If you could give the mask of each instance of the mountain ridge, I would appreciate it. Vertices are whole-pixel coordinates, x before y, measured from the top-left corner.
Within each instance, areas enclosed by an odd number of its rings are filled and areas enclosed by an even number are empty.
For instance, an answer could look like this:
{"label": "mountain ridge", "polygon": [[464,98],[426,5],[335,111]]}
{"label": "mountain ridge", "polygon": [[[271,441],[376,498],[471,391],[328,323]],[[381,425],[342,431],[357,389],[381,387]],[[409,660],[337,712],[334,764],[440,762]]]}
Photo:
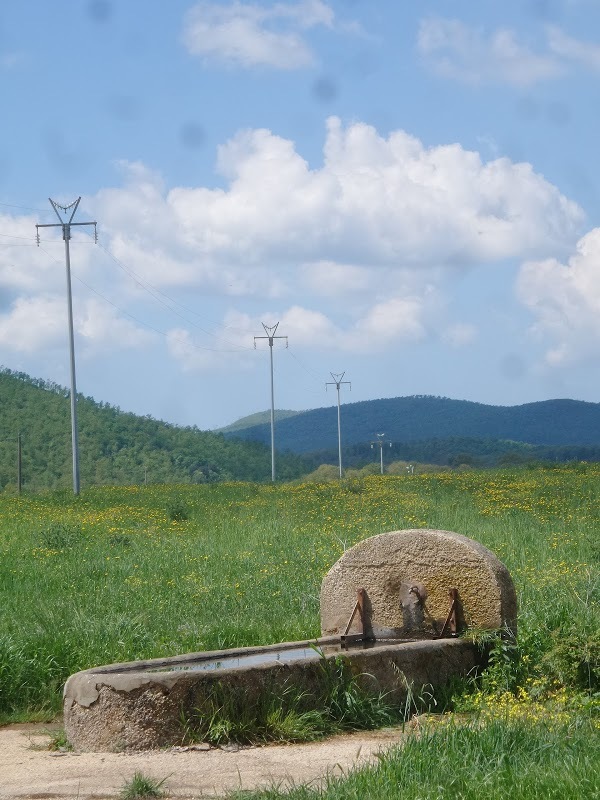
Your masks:
{"label": "mountain ridge", "polygon": [[[406,397],[387,398],[343,404],[341,408],[342,442],[345,447],[375,439],[377,433],[385,433],[387,441],[412,442],[453,437],[457,438],[490,439],[521,442],[537,445],[570,445],[593,446],[600,445],[600,404],[566,398],[538,401],[512,406],[490,405],[473,401],[423,395],[415,395]],[[337,407],[331,406],[300,412],[276,423],[276,448],[297,453],[306,453],[337,446]],[[267,444],[270,440],[270,425],[262,424],[240,429],[224,435]]]}

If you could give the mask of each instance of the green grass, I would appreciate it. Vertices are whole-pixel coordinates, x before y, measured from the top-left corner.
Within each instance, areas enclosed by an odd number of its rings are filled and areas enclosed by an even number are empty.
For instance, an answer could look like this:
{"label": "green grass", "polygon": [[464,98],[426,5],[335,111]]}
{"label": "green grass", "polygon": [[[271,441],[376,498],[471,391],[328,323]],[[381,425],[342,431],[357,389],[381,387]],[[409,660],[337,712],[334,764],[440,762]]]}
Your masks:
{"label": "green grass", "polygon": [[[328,484],[172,486],[88,489],[77,499],[68,491],[18,497],[0,494],[0,721],[49,720],[60,710],[62,685],[70,673],[95,665],[204,650],[309,638],[319,635],[319,588],[323,576],[346,548],[371,535],[404,528],[425,527],[455,530],[485,544],[507,565],[515,581],[520,604],[518,646],[500,641],[494,646],[490,667],[479,681],[460,687],[448,704],[471,723],[427,726],[372,768],[361,770],[341,780],[330,780],[322,791],[300,787],[286,795],[290,800],[455,799],[598,798],[600,678],[600,466],[581,464],[551,468],[369,477]],[[321,704],[331,712],[308,718],[297,697],[280,704],[265,702],[260,739],[303,740],[344,727],[369,727],[390,721],[385,703],[354,696],[338,674]],[[218,740],[257,738],[257,719],[246,720],[232,697],[215,699],[208,731],[199,726],[189,734]],[[263,800],[282,796],[275,789],[243,796]]]}
{"label": "green grass", "polygon": [[292,685],[263,691],[255,698],[249,698],[247,687],[230,682],[216,683],[210,693],[185,721],[186,739],[190,741],[201,741],[219,744],[233,741],[242,744],[253,743],[311,741],[341,732],[379,728],[404,722],[413,711],[413,705],[409,702],[399,708],[391,704],[385,694],[369,692],[361,687],[359,677],[352,674],[345,660],[339,657],[334,659],[321,659],[319,663],[321,681],[318,693],[299,689]]}
{"label": "green grass", "polygon": [[135,772],[131,779],[125,783],[119,794],[120,800],[146,800],[150,798],[161,798],[165,797],[165,792],[162,788],[166,778],[159,781],[140,772]]}
{"label": "green grass", "polygon": [[194,651],[308,638],[319,635],[319,587],[323,576],[344,550],[360,540],[380,532],[412,527],[446,528],[482,541],[506,563],[515,580],[520,601],[518,653],[491,673],[487,693],[520,688],[541,695],[565,686],[570,692],[595,692],[600,688],[599,536],[599,465],[577,465],[557,468],[371,477],[348,483],[268,485],[234,483],[205,486],[165,486],[86,489],[77,499],[68,491],[18,497],[0,494],[0,720],[54,714],[60,709],[62,685],[68,674],[94,665]]}
{"label": "green grass", "polygon": [[419,736],[410,736],[402,746],[382,756],[375,767],[360,769],[340,779],[329,779],[322,789],[301,786],[284,792],[277,788],[254,792],[237,792],[229,797],[239,800],[318,800],[480,800],[487,797],[497,800],[580,800],[596,800],[600,795],[600,740],[598,730],[585,721],[575,725],[547,726],[497,720],[479,727],[471,726],[447,725],[422,731]]}

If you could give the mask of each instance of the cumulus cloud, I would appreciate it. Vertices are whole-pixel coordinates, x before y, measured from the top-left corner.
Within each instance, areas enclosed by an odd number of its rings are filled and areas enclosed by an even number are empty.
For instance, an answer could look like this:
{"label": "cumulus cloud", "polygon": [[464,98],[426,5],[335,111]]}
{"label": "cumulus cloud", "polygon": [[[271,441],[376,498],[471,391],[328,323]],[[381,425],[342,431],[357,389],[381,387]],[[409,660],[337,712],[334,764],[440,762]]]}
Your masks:
{"label": "cumulus cloud", "polygon": [[267,67],[286,70],[300,69],[311,65],[315,62],[315,57],[303,35],[306,30],[319,26],[332,27],[335,12],[322,0],[302,0],[290,3],[272,3],[268,5],[236,1],[231,3],[200,2],[187,13],[184,27],[183,40],[190,53],[223,63],[245,67]]}
{"label": "cumulus cloud", "polygon": [[[235,307],[251,298],[255,308],[281,308],[279,319],[298,345],[330,347],[349,352],[374,352],[398,341],[419,341],[444,326],[436,315],[436,295],[428,287],[433,283],[443,292],[444,281],[468,267],[485,269],[486,264],[512,258],[535,260],[566,257],[580,234],[584,212],[527,164],[499,157],[489,161],[457,144],[428,147],[401,129],[382,137],[374,127],[358,122],[345,126],[335,116],[328,121],[322,164],[310,166],[291,142],[265,129],[242,131],[219,148],[217,164],[223,183],[218,187],[167,187],[160,176],[140,164],[124,164],[124,185],[105,189],[83,200],[88,215],[99,220],[100,248],[79,248],[74,262],[76,276],[83,264],[86,281],[125,309],[146,300],[145,285],[180,296],[218,297]],[[64,297],[64,262],[30,247],[0,250],[0,290],[6,294],[7,311],[2,320],[6,337],[10,326],[17,337],[24,317],[13,301],[42,304],[39,316],[33,307],[29,315],[41,347],[54,341],[43,309],[49,295]],[[142,346],[149,339],[113,307],[103,320],[98,307],[76,302],[76,323],[85,343]],[[168,339],[169,351],[183,363],[208,364],[210,357],[198,353],[193,336],[176,331]],[[127,267],[104,293],[92,258],[106,258],[103,247]],[[25,250],[47,260],[32,269],[15,270],[13,259]],[[33,221],[21,219],[11,232],[32,234]],[[245,341],[261,329],[257,311]],[[225,327],[244,322],[225,318]],[[454,331],[454,344],[467,334]],[[241,339],[223,334],[237,345]]]}
{"label": "cumulus cloud", "polygon": [[308,263],[300,266],[301,282],[312,292],[321,296],[339,297],[347,294],[362,293],[371,288],[372,280],[371,272],[365,267],[320,260],[316,262]]}
{"label": "cumulus cloud", "polygon": [[37,219],[27,216],[12,216],[8,214],[0,214],[0,288],[9,294],[26,291],[52,291],[58,288],[59,284],[64,285],[64,244],[49,232],[45,233],[41,248],[36,247],[35,239]]}
{"label": "cumulus cloud", "polygon": [[600,283],[598,269],[600,258],[600,227],[591,231],[578,242],[574,252],[565,264],[555,258],[527,262],[521,268],[517,288],[519,300],[529,308],[536,320],[533,330],[544,341],[550,343],[545,352],[546,365],[553,367],[566,366],[598,357],[600,350]]}
{"label": "cumulus cloud", "polygon": [[74,310],[74,326],[80,338],[83,356],[88,357],[102,352],[106,353],[116,350],[143,348],[156,340],[156,335],[152,332],[139,327],[136,323],[121,316],[117,309],[109,306],[100,299],[94,298],[89,298]]}
{"label": "cumulus cloud", "polygon": [[212,370],[230,370],[233,364],[237,368],[246,369],[252,364],[248,356],[254,349],[252,345],[253,337],[263,330],[260,321],[239,310],[232,308],[225,313],[221,325],[214,331],[209,344],[199,344],[193,332],[183,327],[172,328],[167,334],[167,345],[170,353],[186,372],[194,372]]}
{"label": "cumulus cloud", "polygon": [[[0,344],[5,350],[15,353],[31,354],[41,351],[64,350],[68,341],[66,296],[40,294],[17,297],[6,312],[0,315]],[[91,298],[74,308],[74,329],[77,335],[80,352],[83,357],[118,349],[141,347],[153,339],[152,334],[141,329],[131,322],[118,316],[115,310],[98,300]]]}
{"label": "cumulus cloud", "polygon": [[439,266],[449,269],[513,257],[528,258],[566,252],[579,235],[584,212],[527,164],[500,158],[485,162],[477,152],[467,151],[457,144],[429,147],[400,129],[383,138],[373,127],[357,122],[344,128],[338,118],[329,119],[322,166],[312,169],[290,142],[265,129],[243,131],[219,149],[218,168],[226,183],[225,188],[177,187],[166,191],[143,175],[138,183],[135,174],[125,188],[107,189],[87,201],[109,238],[112,251],[159,286],[189,286],[236,295],[282,296],[296,287],[301,264],[321,264],[323,273],[329,264],[358,268],[421,269]]}
{"label": "cumulus cloud", "polygon": [[[272,326],[278,325],[276,335],[288,338],[295,348],[313,349],[354,354],[370,354],[384,351],[391,346],[400,346],[421,341],[428,336],[428,323],[436,304],[431,292],[427,290],[420,296],[397,296],[376,303],[352,323],[346,325],[336,324],[325,312],[296,304],[277,312],[267,311],[260,318],[234,310],[228,311],[223,321],[223,328],[233,333],[238,342],[251,342],[255,336],[262,337],[263,325]],[[199,347],[194,342],[188,330],[177,329],[170,332],[168,338],[170,351],[186,371],[201,371],[225,365],[223,354],[227,354],[227,365],[233,357],[238,364],[248,366],[249,362],[248,354],[239,349],[235,351],[225,348],[215,351]],[[267,342],[257,339],[257,349],[268,346]]]}
{"label": "cumulus cloud", "polygon": [[0,345],[8,352],[30,354],[42,349],[51,349],[65,344],[67,337],[65,299],[41,294],[33,297],[18,297],[7,312],[0,315]]}
{"label": "cumulus cloud", "polygon": [[540,81],[559,76],[565,71],[557,50],[545,53],[536,53],[528,46],[519,42],[514,31],[504,28],[489,32],[469,26],[459,20],[430,17],[421,22],[417,44],[418,50],[429,65],[440,75],[473,84],[491,83],[507,83],[521,87],[530,86]]}

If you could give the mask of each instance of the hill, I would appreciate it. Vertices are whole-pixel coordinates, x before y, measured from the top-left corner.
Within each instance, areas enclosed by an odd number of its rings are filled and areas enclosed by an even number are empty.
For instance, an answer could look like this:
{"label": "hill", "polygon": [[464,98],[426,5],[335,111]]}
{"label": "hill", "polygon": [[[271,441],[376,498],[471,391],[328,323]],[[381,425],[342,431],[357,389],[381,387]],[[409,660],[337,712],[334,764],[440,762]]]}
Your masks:
{"label": "hill", "polygon": [[[386,440],[402,444],[451,439],[502,440],[549,447],[576,446],[589,447],[600,446],[600,404],[564,399],[543,401],[510,407],[489,405],[468,401],[426,396],[413,396],[360,402],[342,405],[342,445],[369,445],[379,432],[385,432]],[[337,408],[332,406],[298,413],[279,422],[276,429],[276,445],[278,449],[301,453],[337,448]],[[270,440],[270,426],[263,424],[246,428],[227,435],[267,444]]]}
{"label": "hill", "polygon": [[[180,427],[147,417],[140,417],[79,394],[78,401],[80,468],[82,486],[103,484],[122,485],[149,483],[203,483],[227,479],[242,480],[265,480],[271,476],[270,449],[261,443],[229,440],[219,433],[201,431],[194,427]],[[16,485],[17,433],[21,432],[23,486],[30,489],[70,487],[72,476],[69,391],[61,386],[6,369],[0,369],[0,488]],[[284,479],[297,477],[307,470],[303,461],[292,454],[278,458],[278,476]]]}
{"label": "hill", "polygon": [[[224,427],[216,429],[215,432],[220,433],[230,433],[259,425],[266,424],[270,425],[271,412],[268,409],[267,411],[259,412],[243,417]],[[275,410],[274,415],[275,423],[303,412],[289,410]]]}

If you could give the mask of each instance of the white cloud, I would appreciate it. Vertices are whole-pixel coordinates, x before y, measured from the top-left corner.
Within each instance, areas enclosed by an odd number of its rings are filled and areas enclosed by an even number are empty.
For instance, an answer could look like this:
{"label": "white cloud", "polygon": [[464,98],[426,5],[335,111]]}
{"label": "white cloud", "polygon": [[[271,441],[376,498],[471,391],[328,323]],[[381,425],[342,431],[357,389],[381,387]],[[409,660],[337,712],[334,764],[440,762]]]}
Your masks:
{"label": "white cloud", "polygon": [[477,333],[476,327],[468,323],[455,323],[447,328],[442,335],[442,339],[452,347],[457,348],[463,347],[471,343],[475,340]]}
{"label": "white cloud", "polygon": [[237,1],[232,3],[200,2],[187,13],[184,29],[183,40],[189,51],[206,59],[246,67],[267,67],[288,70],[306,67],[314,63],[315,57],[301,33],[317,26],[332,27],[334,14],[331,8],[321,0],[302,0],[290,3],[273,3],[265,5]]}
{"label": "white cloud", "polygon": [[248,355],[253,352],[253,336],[263,329],[259,321],[242,312],[232,309],[225,314],[219,333],[215,335],[210,345],[198,344],[191,332],[181,327],[170,329],[167,334],[167,345],[170,353],[179,363],[185,372],[228,371],[234,364],[236,368],[247,369],[252,365]]}
{"label": "white cloud", "polygon": [[[138,185],[134,178],[125,188],[107,189],[87,201],[116,255],[158,286],[195,287],[234,295],[281,296],[296,290],[305,264],[329,263],[358,269],[421,270],[439,267],[450,269],[513,257],[527,258],[567,252],[579,234],[584,212],[526,163],[516,164],[503,157],[485,163],[477,152],[467,151],[457,144],[427,147],[401,129],[384,138],[367,124],[355,123],[345,128],[337,118],[329,119],[323,165],[312,170],[290,142],[264,129],[243,131],[219,149],[218,168],[227,181],[225,188],[174,188],[166,192],[143,175]],[[318,280],[314,267],[308,280]],[[362,281],[359,271],[351,279]]]}
{"label": "white cloud", "polygon": [[0,344],[5,350],[15,353],[30,354],[42,349],[46,350],[65,345],[67,341],[66,307],[64,298],[41,294],[34,297],[20,297],[16,299],[9,310],[0,316]]}
{"label": "white cloud", "polygon": [[347,294],[360,293],[370,289],[372,282],[371,272],[365,267],[344,264],[324,260],[305,264],[300,267],[302,282],[308,289],[318,295],[325,296],[339,297]]}
{"label": "white cloud", "polygon": [[0,214],[0,290],[4,289],[10,293],[26,291],[53,291],[64,285],[64,243],[49,231],[43,231],[42,246],[38,248],[35,241],[36,230],[35,225],[37,220],[32,217]]}
{"label": "white cloud", "polygon": [[530,86],[540,81],[559,76],[564,73],[564,66],[555,53],[537,54],[529,47],[519,42],[514,31],[505,28],[489,32],[469,26],[459,20],[430,17],[421,22],[417,45],[419,52],[436,72],[442,76],[473,84],[494,83],[507,83],[522,87]]}
{"label": "white cloud", "polygon": [[355,336],[356,340],[354,346],[368,352],[376,351],[392,343],[416,342],[424,339],[426,335],[426,329],[423,298],[411,297],[395,297],[379,303],[373,306],[365,317],[359,320],[356,326]]}
{"label": "white cloud", "polygon": [[[278,325],[276,335],[287,338],[294,348],[367,354],[382,352],[391,347],[422,341],[428,334],[428,320],[433,317],[432,310],[435,306],[435,301],[431,292],[427,291],[421,296],[398,296],[376,303],[354,322],[344,327],[335,323],[322,311],[295,305],[277,312],[267,311],[259,318],[234,310],[228,311],[222,325],[238,343],[252,342],[254,337],[263,337],[263,323],[268,326]],[[195,345],[189,332],[184,329],[170,331],[168,339],[170,351],[186,371],[203,371],[225,365],[230,366],[232,358],[240,365],[250,366],[249,352],[224,348],[213,352]],[[265,341],[261,343],[260,338],[256,342],[257,349],[269,347]]]}
{"label": "white cloud", "polygon": [[591,231],[578,242],[574,253],[565,264],[555,259],[525,262],[521,270],[517,288],[519,300],[529,308],[536,319],[534,331],[541,340],[548,343],[545,355],[546,365],[553,367],[565,366],[600,357],[600,273],[597,266],[600,261],[600,227]]}
{"label": "white cloud", "polygon": [[[67,346],[68,338],[66,297],[41,293],[35,295],[18,297],[4,314],[0,314],[0,345],[7,350],[16,353],[33,354],[37,352],[47,352],[57,349],[64,350]],[[153,340],[153,335],[140,329],[131,322],[118,316],[115,310],[92,297],[74,307],[74,330],[77,337],[77,350],[84,358],[103,352],[142,347]]]}
{"label": "white cloud", "polygon": [[[513,258],[538,260],[568,255],[579,235],[584,213],[527,164],[516,164],[503,157],[489,161],[457,144],[429,147],[400,129],[383,138],[373,127],[357,122],[344,127],[338,118],[329,119],[322,164],[311,168],[292,143],[264,129],[243,131],[219,149],[218,166],[224,178],[222,187],[167,188],[160,177],[140,164],[124,165],[126,177],[123,187],[105,189],[83,201],[88,214],[99,221],[100,244],[122,261],[124,272],[95,268],[106,256],[100,248],[78,246],[73,262],[75,276],[82,271],[87,283],[128,311],[135,302],[135,316],[147,321],[150,313],[144,286],[148,284],[184,300],[191,309],[197,297],[229,298],[232,305],[253,297],[254,308],[283,308],[276,318],[296,344],[309,347],[325,346],[343,352],[377,352],[398,342],[419,341],[443,328],[438,308],[445,281],[467,267],[485,269],[485,264]],[[49,349],[65,325],[63,251],[54,258],[30,247],[0,250],[0,290],[5,292],[8,311],[1,319],[4,341],[17,341],[27,318],[29,327],[22,347]],[[120,347],[144,347],[152,337],[116,310],[77,286],[76,326],[85,354]],[[196,335],[171,330],[167,342],[173,357],[197,370],[224,360],[223,353],[246,345],[261,328],[258,310],[252,319],[225,315],[222,336],[234,344],[211,357],[195,346]],[[468,331],[458,329],[445,335],[457,345],[468,338]],[[33,221],[22,219],[10,231],[33,233]],[[46,260],[25,270],[30,255]],[[5,252],[23,260],[15,267]],[[161,331],[173,323],[158,322]]]}
{"label": "white cloud", "polygon": [[195,344],[189,331],[182,328],[174,328],[167,333],[167,345],[170,353],[181,366],[184,372],[194,372],[198,371],[211,370],[223,363],[223,359],[217,352],[207,349],[199,347]]}
{"label": "white cloud", "polygon": [[156,340],[156,334],[138,327],[134,322],[119,316],[118,310],[95,298],[89,298],[84,302],[74,309],[74,326],[78,335],[83,357],[89,357],[118,350],[143,348]]}
{"label": "white cloud", "polygon": [[567,35],[557,26],[548,26],[547,31],[549,47],[553,53],[562,58],[571,61],[577,62],[595,71],[600,71],[600,44],[596,44],[583,42]]}

